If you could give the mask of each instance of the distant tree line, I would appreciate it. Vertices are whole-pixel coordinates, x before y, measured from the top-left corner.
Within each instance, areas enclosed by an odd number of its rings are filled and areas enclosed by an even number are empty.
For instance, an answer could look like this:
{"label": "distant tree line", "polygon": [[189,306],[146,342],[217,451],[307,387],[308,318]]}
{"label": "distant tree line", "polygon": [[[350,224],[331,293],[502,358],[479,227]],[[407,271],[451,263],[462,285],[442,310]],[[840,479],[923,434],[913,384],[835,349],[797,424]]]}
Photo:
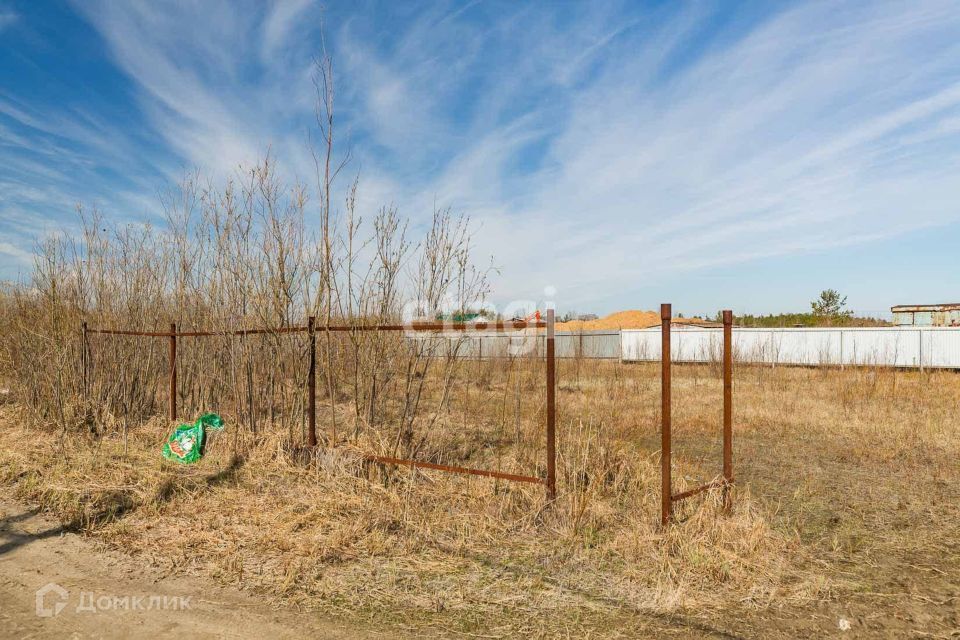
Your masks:
{"label": "distant tree line", "polygon": [[[835,326],[867,327],[872,326],[890,326],[889,322],[879,318],[856,316],[853,311],[846,308],[847,298],[834,289],[828,289],[821,292],[818,298],[810,302],[811,310],[807,312],[756,315],[750,314],[738,315],[735,320],[738,325],[748,327],[812,327]],[[716,322],[722,321],[722,314],[718,312],[715,317]]]}

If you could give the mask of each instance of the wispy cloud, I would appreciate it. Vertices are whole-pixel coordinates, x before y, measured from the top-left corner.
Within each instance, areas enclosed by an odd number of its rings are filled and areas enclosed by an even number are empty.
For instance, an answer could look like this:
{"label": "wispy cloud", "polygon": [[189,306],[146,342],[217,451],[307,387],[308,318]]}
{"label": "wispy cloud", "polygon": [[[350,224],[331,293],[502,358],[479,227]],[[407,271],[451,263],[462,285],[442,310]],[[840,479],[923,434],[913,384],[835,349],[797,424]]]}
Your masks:
{"label": "wispy cloud", "polygon": [[[76,5],[105,39],[117,65],[139,85],[139,104],[165,142],[188,164],[217,173],[230,173],[241,163],[250,163],[272,146],[279,147],[278,157],[287,162],[303,154],[293,146],[303,147],[304,116],[311,109],[309,75],[312,57],[317,50],[318,7],[299,1],[280,2],[269,5],[213,1],[175,7],[152,4],[125,5],[109,2],[83,2]],[[292,146],[291,134],[295,128],[299,135]]]}
{"label": "wispy cloud", "polygon": [[299,0],[269,3],[212,1],[171,5],[77,2],[75,7],[102,38],[111,61],[132,82],[133,108],[147,122],[148,134],[135,135],[97,112],[29,105],[0,94],[0,148],[30,148],[30,153],[4,155],[11,168],[2,190],[22,200],[45,197],[35,189],[45,164],[38,158],[56,155],[53,201],[70,192],[71,167],[89,179],[98,169],[142,164],[121,190],[130,203],[158,189],[144,165],[169,178],[194,165],[225,176],[270,149],[292,177],[308,178],[313,168],[304,138],[312,120],[311,60],[319,51],[322,23],[337,75],[338,131],[354,152],[364,214],[390,201],[421,222],[436,204],[467,212],[479,226],[478,242],[503,270],[495,290],[500,299],[534,296],[552,284],[565,304],[602,309],[643,286],[674,274],[806,252],[836,250],[959,220],[957,171],[960,162],[960,6],[942,1],[740,6],[700,4],[649,7],[611,2],[557,7],[508,3],[435,4],[424,7],[377,2],[355,11]]}
{"label": "wispy cloud", "polygon": [[[605,44],[601,61],[581,80],[497,126],[471,129],[477,134],[432,180],[418,184],[419,191],[441,195],[440,200],[481,214],[483,247],[496,255],[506,274],[498,289],[506,297],[537,291],[530,283],[556,285],[575,305],[610,300],[668,273],[860,243],[958,219],[957,148],[944,142],[960,109],[957,39],[960,11],[948,2],[919,5],[876,4],[838,10],[831,4],[807,5],[764,20],[737,39],[705,48],[701,55],[679,68],[663,48],[645,46],[646,32]],[[657,28],[658,35],[672,34],[665,47],[695,49],[700,22],[712,16],[684,14]],[[540,131],[546,139],[538,166],[534,171],[511,170],[515,157]],[[507,89],[498,102],[523,104],[526,87],[550,96],[552,89],[539,74]],[[399,78],[420,76],[419,68],[394,69]],[[509,64],[502,67],[508,79],[521,71]],[[416,107],[427,114],[437,106],[429,101]],[[524,46],[516,47],[517,58],[533,56]],[[574,51],[555,61],[579,60]]]}
{"label": "wispy cloud", "polygon": [[0,32],[13,25],[18,21],[19,15],[15,12],[13,10],[0,8]]}

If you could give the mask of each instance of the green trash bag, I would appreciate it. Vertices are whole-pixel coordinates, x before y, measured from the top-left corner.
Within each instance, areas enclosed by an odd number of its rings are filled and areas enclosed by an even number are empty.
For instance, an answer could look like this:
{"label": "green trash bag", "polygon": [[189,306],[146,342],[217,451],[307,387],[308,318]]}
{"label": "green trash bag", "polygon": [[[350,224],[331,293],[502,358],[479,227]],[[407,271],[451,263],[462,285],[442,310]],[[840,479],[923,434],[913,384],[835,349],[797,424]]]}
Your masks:
{"label": "green trash bag", "polygon": [[204,454],[205,436],[205,429],[220,431],[224,426],[224,421],[218,414],[210,413],[202,416],[192,425],[182,424],[170,435],[162,450],[163,456],[170,460],[185,464],[191,464],[200,460]]}

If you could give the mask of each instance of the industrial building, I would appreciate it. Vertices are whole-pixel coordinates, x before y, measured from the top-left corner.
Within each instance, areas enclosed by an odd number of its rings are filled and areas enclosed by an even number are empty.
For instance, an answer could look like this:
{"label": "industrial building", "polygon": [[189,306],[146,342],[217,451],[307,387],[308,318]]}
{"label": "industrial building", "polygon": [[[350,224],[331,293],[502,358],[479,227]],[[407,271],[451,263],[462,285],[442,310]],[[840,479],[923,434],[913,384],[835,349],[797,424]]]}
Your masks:
{"label": "industrial building", "polygon": [[960,302],[950,304],[912,305],[898,305],[891,308],[893,315],[893,324],[902,326],[960,327]]}

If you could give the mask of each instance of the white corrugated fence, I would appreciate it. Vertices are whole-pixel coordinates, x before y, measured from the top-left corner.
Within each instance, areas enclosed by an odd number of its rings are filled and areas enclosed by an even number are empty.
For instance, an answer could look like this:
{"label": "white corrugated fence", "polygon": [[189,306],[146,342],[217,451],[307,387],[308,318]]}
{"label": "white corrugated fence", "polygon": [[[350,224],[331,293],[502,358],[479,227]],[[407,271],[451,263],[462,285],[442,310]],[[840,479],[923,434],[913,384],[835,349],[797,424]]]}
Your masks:
{"label": "white corrugated fence", "polygon": [[[937,327],[846,327],[836,328],[733,328],[734,358],[741,362],[800,365],[856,365],[960,369],[960,329]],[[722,329],[675,325],[671,334],[671,350],[675,362],[707,362],[719,360],[722,347]],[[624,361],[659,361],[661,340],[660,327],[650,329],[621,331],[621,356]]]}

